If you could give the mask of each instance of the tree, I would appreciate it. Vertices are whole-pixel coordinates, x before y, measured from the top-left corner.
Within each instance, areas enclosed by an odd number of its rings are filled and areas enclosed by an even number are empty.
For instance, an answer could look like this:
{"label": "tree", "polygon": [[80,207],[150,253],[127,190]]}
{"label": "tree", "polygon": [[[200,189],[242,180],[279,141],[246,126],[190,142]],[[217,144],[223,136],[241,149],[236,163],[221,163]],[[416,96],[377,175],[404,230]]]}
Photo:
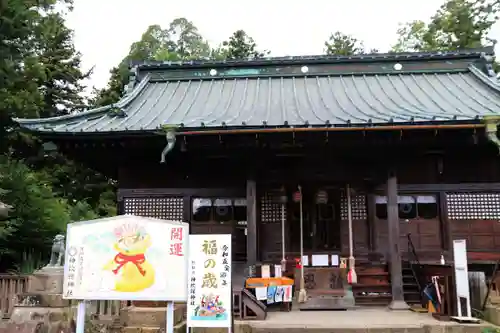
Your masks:
{"label": "tree", "polygon": [[137,62],[150,60],[165,61],[174,61],[195,59],[210,58],[212,53],[209,45],[207,41],[203,39],[196,26],[190,21],[184,18],[177,18],[170,23],[167,29],[163,29],[158,25],[153,25],[147,28],[140,40],[132,44],[128,55],[115,67],[110,71],[111,75],[110,79],[106,88],[98,90],[94,90],[94,97],[91,103],[94,106],[98,106],[109,105],[118,101],[124,92],[124,86],[128,83],[129,77],[129,66],[131,62]]}
{"label": "tree", "polygon": [[[208,58],[210,55],[210,47],[208,42],[202,37],[197,28],[193,23],[185,18],[177,18],[171,22],[167,31],[168,35],[168,39],[166,42],[166,49],[172,54],[174,54],[182,60],[189,59],[197,59]],[[164,59],[156,59],[160,61]]]}
{"label": "tree", "polygon": [[354,55],[365,53],[363,42],[357,39],[350,35],[345,34],[339,31],[331,34],[328,40],[324,44],[325,47],[324,52],[329,55],[349,56]]}
{"label": "tree", "polygon": [[38,252],[46,252],[54,235],[59,232],[63,232],[69,220],[69,214],[64,199],[55,197],[45,173],[32,171],[25,163],[3,156],[0,159],[0,188],[5,189],[0,196],[0,200],[13,206],[8,219],[2,223],[0,230],[0,267],[9,267],[12,262],[22,261],[21,254],[32,248]]}
{"label": "tree", "polygon": [[64,232],[67,222],[113,214],[112,201],[113,182],[104,178],[56,153],[53,157],[47,158],[40,152],[42,142],[18,130],[11,117],[45,117],[77,110],[84,102],[80,95],[83,88],[82,81],[88,74],[80,70],[80,56],[75,50],[72,39],[72,31],[66,27],[63,14],[71,8],[71,0],[5,0],[0,3],[0,202],[13,207],[0,227],[0,269],[17,267],[33,253],[45,253],[49,250],[53,235]]}
{"label": "tree", "polygon": [[35,32],[37,35],[34,51],[34,55],[26,65],[27,74],[34,74],[31,79],[35,81],[38,87],[38,91],[42,96],[43,102],[40,112],[40,117],[48,117],[66,114],[84,107],[84,99],[80,94],[85,87],[82,85],[82,81],[90,76],[91,72],[82,72],[81,67],[81,56],[75,49],[72,38],[72,31],[65,26],[64,20],[60,13],[56,12],[51,12],[46,15],[42,16]]}
{"label": "tree", "polygon": [[498,21],[500,8],[500,0],[447,0],[430,19],[428,23],[420,20],[407,23],[402,26],[398,31],[398,42],[393,46],[392,50],[396,52],[421,51],[454,50],[469,48],[478,48],[483,46],[488,43],[486,39],[493,25]]}
{"label": "tree", "polygon": [[262,58],[268,55],[270,52],[266,50],[261,51],[257,49],[257,45],[253,38],[247,35],[247,33],[243,30],[237,30],[230,36],[228,40],[223,42],[221,47],[217,49],[213,52],[212,57],[216,59],[249,59]]}

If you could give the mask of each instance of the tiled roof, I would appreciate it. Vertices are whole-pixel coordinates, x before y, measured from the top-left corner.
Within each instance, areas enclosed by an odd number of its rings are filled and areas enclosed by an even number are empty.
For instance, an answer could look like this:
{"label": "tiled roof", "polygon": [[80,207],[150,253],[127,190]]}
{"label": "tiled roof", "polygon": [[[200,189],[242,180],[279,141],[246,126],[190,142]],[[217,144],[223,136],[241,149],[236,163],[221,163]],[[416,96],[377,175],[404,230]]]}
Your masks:
{"label": "tiled roof", "polygon": [[390,64],[390,70],[374,70],[370,65],[360,68],[323,67],[315,73],[313,68],[306,73],[302,66],[300,73],[289,68],[273,69],[272,76],[266,67],[258,72],[252,68],[246,69],[245,75],[232,75],[221,76],[213,75],[203,76],[197,72],[182,76],[166,71],[164,75],[148,71],[130,94],[113,106],[105,107],[73,115],[44,119],[16,119],[22,126],[33,131],[60,133],[102,133],[132,131],[155,131],[166,125],[188,129],[219,128],[245,128],[303,126],[372,126],[392,124],[410,124],[428,122],[473,121],[488,115],[500,115],[500,83],[470,63],[450,69],[449,62],[443,61],[439,66],[428,62],[425,68],[409,63],[407,71],[392,70],[399,64]]}

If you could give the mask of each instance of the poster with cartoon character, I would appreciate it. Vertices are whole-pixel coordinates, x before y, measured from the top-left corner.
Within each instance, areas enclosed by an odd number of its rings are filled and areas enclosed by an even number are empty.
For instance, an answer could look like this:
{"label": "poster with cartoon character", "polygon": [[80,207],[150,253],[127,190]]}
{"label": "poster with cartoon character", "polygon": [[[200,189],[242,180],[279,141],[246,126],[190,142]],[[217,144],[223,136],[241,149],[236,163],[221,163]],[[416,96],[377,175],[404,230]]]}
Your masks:
{"label": "poster with cartoon character", "polygon": [[114,217],[74,223],[68,225],[64,275],[63,296],[68,299],[99,300],[144,300],[187,301],[186,283],[187,277],[187,253],[188,223],[125,215]]}

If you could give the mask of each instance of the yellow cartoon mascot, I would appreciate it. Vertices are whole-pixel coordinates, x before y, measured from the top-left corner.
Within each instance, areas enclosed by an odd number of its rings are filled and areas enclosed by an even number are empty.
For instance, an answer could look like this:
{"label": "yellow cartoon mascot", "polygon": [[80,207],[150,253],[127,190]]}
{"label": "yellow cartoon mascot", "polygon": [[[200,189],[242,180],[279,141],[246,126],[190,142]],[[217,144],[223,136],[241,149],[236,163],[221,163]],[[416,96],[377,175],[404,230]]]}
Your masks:
{"label": "yellow cartoon mascot", "polygon": [[124,292],[136,292],[141,291],[150,287],[155,283],[155,272],[153,266],[146,260],[145,253],[147,249],[151,246],[151,237],[143,228],[136,225],[125,224],[115,229],[115,235],[117,240],[113,247],[118,253],[104,268],[106,270],[111,270],[117,277],[115,284],[115,291]]}

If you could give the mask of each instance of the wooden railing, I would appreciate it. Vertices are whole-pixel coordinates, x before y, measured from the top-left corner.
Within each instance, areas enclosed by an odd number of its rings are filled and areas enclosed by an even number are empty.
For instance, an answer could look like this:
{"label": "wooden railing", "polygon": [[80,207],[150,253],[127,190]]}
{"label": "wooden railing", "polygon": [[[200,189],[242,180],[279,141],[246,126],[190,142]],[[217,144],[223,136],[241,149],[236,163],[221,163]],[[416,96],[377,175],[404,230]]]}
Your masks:
{"label": "wooden railing", "polygon": [[0,308],[1,314],[3,318],[9,318],[13,308],[15,304],[15,299],[16,295],[22,293],[26,292],[28,284],[29,275],[18,275],[0,274]]}

